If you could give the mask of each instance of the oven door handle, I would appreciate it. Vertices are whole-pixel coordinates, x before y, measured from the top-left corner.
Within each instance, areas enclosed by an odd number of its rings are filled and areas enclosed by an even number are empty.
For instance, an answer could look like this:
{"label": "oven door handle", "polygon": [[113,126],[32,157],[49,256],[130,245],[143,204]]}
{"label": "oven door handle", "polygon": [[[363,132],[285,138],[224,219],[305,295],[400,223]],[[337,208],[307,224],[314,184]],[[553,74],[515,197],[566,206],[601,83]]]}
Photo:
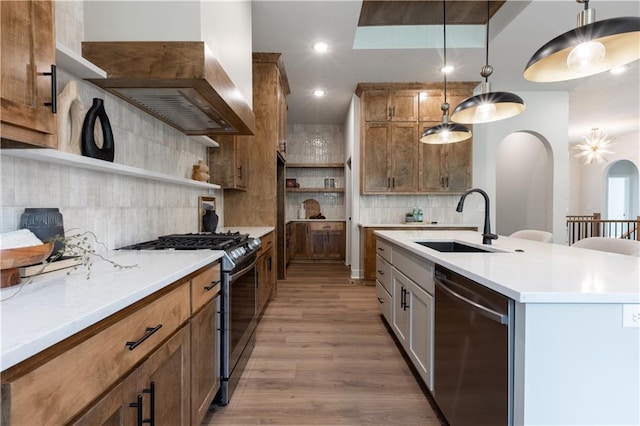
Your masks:
{"label": "oven door handle", "polygon": [[237,272],[230,276],[230,282],[232,282],[238,277],[244,274],[250,270],[250,269],[254,268],[257,262],[257,258],[253,260],[250,265]]}

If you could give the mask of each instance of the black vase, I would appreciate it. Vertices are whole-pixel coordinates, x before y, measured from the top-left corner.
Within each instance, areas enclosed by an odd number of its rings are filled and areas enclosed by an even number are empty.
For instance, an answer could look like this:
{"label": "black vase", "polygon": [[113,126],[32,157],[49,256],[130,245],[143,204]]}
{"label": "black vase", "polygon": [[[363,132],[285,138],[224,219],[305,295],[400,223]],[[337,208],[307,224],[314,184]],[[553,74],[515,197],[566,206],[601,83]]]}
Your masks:
{"label": "black vase", "polygon": [[[82,155],[103,160],[113,162],[114,158],[114,144],[113,135],[109,120],[104,107],[103,99],[97,98],[93,98],[93,105],[88,111],[85,117],[82,128]],[[101,124],[103,139],[102,149],[98,147],[95,142],[94,132],[95,124],[98,118]]]}
{"label": "black vase", "polygon": [[214,210],[206,210],[203,216],[202,220],[203,228],[205,232],[215,232],[217,226],[218,220],[218,216]]}
{"label": "black vase", "polygon": [[[64,232],[63,217],[58,208],[26,208],[20,219],[19,229],[28,229],[43,242],[47,242],[52,238],[57,236],[64,237]],[[50,258],[58,254],[60,250],[64,250],[64,243],[61,241],[56,241]]]}

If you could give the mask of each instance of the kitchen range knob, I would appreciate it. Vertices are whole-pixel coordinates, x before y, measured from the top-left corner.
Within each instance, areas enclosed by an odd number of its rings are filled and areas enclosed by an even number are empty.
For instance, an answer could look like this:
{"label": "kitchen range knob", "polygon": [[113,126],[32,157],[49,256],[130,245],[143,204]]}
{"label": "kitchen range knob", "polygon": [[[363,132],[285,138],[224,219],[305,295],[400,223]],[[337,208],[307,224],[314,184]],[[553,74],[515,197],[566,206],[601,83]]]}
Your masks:
{"label": "kitchen range knob", "polygon": [[261,240],[256,238],[252,239],[248,242],[248,247],[252,250],[257,250],[261,245]]}

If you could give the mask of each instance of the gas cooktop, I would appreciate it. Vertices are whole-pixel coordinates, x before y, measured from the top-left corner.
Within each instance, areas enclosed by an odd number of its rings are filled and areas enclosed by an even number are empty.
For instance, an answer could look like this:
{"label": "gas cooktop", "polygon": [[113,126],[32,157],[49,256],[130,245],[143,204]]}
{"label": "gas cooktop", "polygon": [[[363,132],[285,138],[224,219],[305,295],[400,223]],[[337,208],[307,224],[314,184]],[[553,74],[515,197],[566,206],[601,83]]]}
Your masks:
{"label": "gas cooktop", "polygon": [[143,242],[120,248],[126,250],[163,250],[167,249],[182,250],[196,250],[200,249],[227,250],[243,244],[249,239],[249,234],[244,234],[228,232],[224,233],[174,234],[159,237],[157,240]]}

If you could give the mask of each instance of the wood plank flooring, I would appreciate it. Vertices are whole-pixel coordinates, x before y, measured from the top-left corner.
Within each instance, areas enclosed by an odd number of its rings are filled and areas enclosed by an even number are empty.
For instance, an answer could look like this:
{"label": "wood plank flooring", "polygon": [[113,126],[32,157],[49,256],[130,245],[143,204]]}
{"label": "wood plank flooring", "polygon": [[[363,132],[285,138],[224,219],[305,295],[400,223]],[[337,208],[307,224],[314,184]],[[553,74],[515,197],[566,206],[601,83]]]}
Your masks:
{"label": "wood plank flooring", "polygon": [[380,317],[375,294],[375,287],[351,283],[347,266],[334,264],[292,264],[287,271],[287,280],[279,282],[278,298],[271,301],[256,332],[257,342],[246,369],[227,407],[214,407],[206,415],[203,425],[383,425],[441,425],[428,400],[399,351]]}

